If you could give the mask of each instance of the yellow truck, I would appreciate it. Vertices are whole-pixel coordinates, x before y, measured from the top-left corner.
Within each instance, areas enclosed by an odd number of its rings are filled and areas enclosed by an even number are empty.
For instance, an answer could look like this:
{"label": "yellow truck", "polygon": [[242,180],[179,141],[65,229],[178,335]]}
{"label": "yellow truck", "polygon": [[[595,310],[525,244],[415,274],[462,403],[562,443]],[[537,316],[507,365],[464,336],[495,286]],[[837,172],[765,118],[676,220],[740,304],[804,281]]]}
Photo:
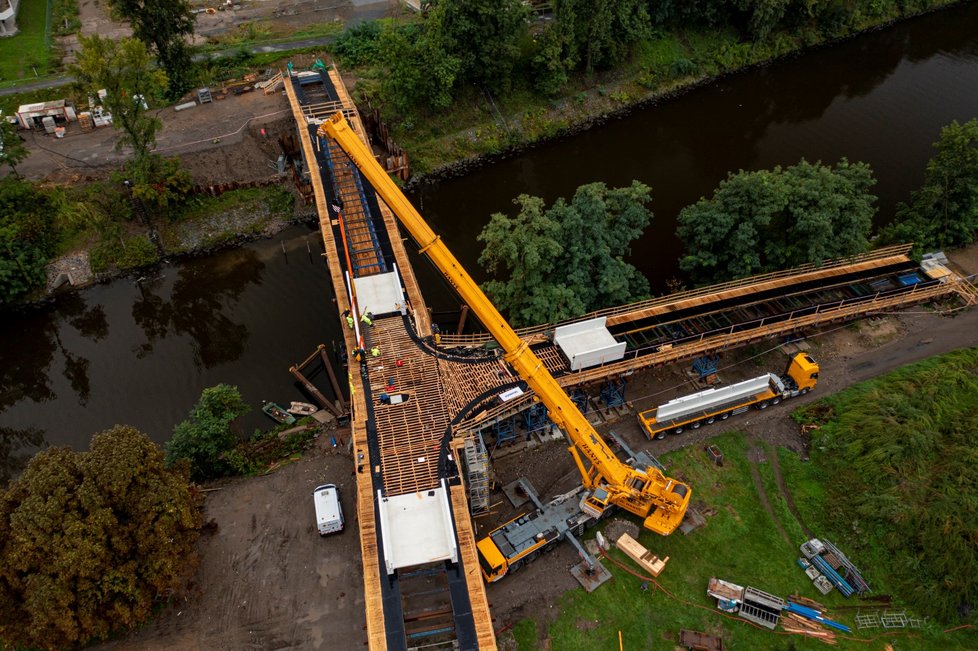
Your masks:
{"label": "yellow truck", "polygon": [[808,353],[799,352],[790,359],[785,373],[780,376],[770,373],[725,387],[710,389],[676,399],[638,414],[638,420],[649,439],[663,439],[667,433],[680,434],[687,429],[695,429],[746,411],[753,406],[762,409],[779,404],[782,400],[806,394],[816,386],[820,367]]}

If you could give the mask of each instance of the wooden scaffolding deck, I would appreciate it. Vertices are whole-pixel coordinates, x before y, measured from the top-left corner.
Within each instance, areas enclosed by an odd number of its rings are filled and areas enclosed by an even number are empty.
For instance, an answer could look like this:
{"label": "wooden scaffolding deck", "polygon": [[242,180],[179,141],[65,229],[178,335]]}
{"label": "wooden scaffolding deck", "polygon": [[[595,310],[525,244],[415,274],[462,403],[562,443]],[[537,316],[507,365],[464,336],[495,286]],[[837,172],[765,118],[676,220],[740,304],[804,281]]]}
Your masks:
{"label": "wooden scaffolding deck", "polygon": [[[398,404],[374,404],[374,415],[381,449],[385,491],[389,496],[420,492],[439,486],[438,463],[441,443],[451,418],[442,396],[441,378],[436,360],[413,343],[400,318],[386,318],[377,321],[375,326],[366,330],[369,345],[377,347],[381,354],[368,360],[372,394],[376,397],[385,392],[392,395],[407,395],[407,400]],[[397,360],[401,360],[403,366],[397,367]]]}

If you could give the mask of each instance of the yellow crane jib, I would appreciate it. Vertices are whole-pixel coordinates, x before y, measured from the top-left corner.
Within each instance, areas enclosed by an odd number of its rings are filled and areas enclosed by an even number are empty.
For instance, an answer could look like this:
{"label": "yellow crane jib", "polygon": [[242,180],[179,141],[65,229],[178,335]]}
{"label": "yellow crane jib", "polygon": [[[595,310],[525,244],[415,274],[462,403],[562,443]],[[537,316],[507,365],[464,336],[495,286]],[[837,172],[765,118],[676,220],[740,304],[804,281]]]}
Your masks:
{"label": "yellow crane jib", "polygon": [[566,433],[571,445],[569,449],[589,492],[580,505],[584,511],[597,517],[612,503],[643,518],[645,527],[659,534],[668,535],[676,529],[684,517],[691,495],[688,485],[666,477],[657,467],[633,468],[619,459],[595,430],[531,349],[520,338],[445,245],[424,220],[376,160],[367,146],[352,129],[341,113],[337,113],[320,125],[318,135],[334,139],[369,182],[409,233],[500,345],[505,359],[548,409],[551,420]]}

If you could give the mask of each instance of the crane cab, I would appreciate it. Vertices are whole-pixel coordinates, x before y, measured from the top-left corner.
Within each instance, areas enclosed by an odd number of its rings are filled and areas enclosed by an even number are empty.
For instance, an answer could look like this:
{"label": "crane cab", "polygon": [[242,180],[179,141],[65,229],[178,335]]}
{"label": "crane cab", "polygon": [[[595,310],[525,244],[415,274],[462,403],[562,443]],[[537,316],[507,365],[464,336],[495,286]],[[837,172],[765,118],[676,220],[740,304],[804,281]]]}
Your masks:
{"label": "crane cab", "polygon": [[785,375],[793,381],[796,386],[792,388],[800,394],[805,394],[809,391],[815,388],[819,374],[819,366],[809,354],[804,352],[799,352],[790,359]]}

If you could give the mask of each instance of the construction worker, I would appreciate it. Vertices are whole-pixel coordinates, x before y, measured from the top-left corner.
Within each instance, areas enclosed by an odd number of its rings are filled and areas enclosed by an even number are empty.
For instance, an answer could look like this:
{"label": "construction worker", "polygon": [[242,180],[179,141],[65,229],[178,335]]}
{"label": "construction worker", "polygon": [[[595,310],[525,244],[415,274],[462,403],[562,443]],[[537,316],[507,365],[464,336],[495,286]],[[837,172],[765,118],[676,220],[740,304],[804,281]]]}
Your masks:
{"label": "construction worker", "polygon": [[440,329],[436,323],[432,323],[432,334],[433,332],[432,338],[435,345],[440,345],[441,338]]}
{"label": "construction worker", "polygon": [[350,309],[343,311],[343,316],[344,316],[348,326],[350,329],[354,329],[354,319],[352,315]]}
{"label": "construction worker", "polygon": [[360,321],[365,324],[369,327],[373,327],[373,314],[369,311],[365,311],[361,316]]}
{"label": "construction worker", "polygon": [[381,353],[380,354],[380,350],[378,347],[374,346],[375,347],[372,347],[370,352],[373,357],[379,357]]}

